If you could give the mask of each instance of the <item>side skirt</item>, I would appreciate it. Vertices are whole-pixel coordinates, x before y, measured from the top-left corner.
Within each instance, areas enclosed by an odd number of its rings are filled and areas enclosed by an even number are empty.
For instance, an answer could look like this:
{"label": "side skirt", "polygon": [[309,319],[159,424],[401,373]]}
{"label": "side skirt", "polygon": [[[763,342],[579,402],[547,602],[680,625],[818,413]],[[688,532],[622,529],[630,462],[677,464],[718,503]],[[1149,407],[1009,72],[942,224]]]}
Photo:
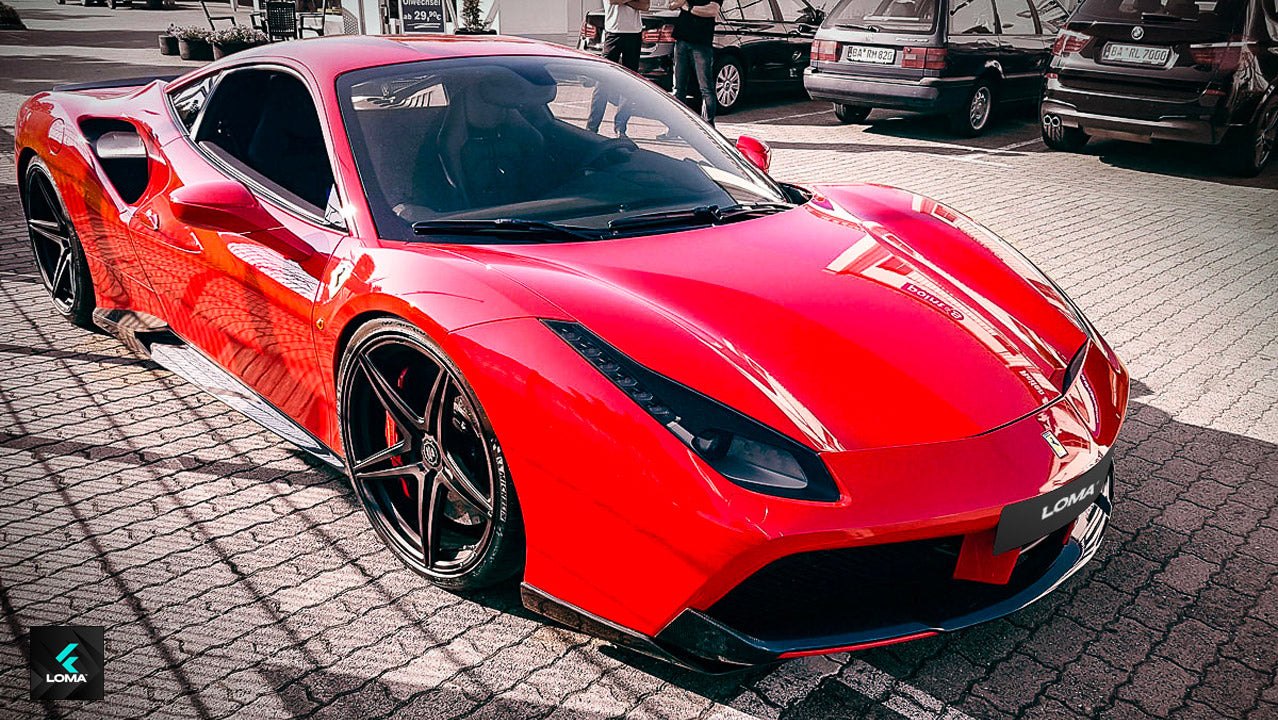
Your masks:
{"label": "side skirt", "polygon": [[299,424],[276,408],[256,392],[178,336],[160,319],[147,314],[130,311],[96,309],[93,315],[95,324],[118,338],[132,350],[148,356],[159,364],[283,439],[299,447],[335,469],[344,470],[344,462],[321,441]]}

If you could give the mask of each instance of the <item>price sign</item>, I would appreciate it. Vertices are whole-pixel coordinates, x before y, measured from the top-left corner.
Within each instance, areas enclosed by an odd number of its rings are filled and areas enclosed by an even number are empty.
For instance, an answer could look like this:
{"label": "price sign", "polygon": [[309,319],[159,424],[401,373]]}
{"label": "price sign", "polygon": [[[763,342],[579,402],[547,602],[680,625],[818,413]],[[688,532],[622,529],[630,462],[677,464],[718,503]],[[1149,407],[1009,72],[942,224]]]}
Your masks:
{"label": "price sign", "polygon": [[444,8],[444,0],[400,0],[400,16],[402,24],[402,30],[405,34],[426,33],[443,33],[445,29]]}

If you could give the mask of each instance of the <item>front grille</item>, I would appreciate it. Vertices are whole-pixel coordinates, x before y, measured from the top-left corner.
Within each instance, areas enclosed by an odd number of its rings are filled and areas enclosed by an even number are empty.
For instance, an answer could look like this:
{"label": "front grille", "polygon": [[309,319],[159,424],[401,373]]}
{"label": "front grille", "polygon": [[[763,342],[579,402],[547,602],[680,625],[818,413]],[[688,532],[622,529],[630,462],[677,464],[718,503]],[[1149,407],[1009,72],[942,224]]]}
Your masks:
{"label": "front grille", "polygon": [[1022,552],[1009,583],[1004,586],[952,579],[962,541],[961,536],[802,553],[780,558],[750,576],[707,610],[705,614],[734,629],[759,640],[771,642],[859,633],[915,622],[936,625],[1013,596],[1042,576],[1061,552],[1068,526]]}

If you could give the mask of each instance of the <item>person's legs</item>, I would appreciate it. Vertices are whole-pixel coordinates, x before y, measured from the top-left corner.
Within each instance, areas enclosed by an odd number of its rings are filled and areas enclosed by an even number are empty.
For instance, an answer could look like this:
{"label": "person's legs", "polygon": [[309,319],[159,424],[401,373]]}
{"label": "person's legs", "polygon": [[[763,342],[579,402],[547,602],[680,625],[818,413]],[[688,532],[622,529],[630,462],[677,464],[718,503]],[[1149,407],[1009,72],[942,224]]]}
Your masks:
{"label": "person's legs", "polygon": [[[593,132],[597,132],[602,122],[610,98],[608,93],[601,86],[596,85],[592,95],[589,115],[586,127]],[[611,61],[616,62],[621,59],[625,44],[623,39],[627,36],[605,32],[602,45],[603,57]]]}
{"label": "person's legs", "polygon": [[691,45],[683,41],[676,41],[674,48],[674,76],[673,91],[676,98],[690,108],[691,84],[694,79],[695,68],[691,53]]}
{"label": "person's legs", "polygon": [[[638,72],[642,40],[641,33],[627,33],[618,36],[620,49],[620,61],[622,65],[634,71]],[[614,127],[617,134],[622,135],[626,134],[628,122],[631,115],[631,104],[629,100],[619,96],[617,109],[614,121]]]}
{"label": "person's legs", "polygon": [[713,53],[713,45],[689,45],[689,52],[692,57],[699,86],[702,103],[701,113],[703,118],[712,125],[714,124],[717,106],[715,87]]}

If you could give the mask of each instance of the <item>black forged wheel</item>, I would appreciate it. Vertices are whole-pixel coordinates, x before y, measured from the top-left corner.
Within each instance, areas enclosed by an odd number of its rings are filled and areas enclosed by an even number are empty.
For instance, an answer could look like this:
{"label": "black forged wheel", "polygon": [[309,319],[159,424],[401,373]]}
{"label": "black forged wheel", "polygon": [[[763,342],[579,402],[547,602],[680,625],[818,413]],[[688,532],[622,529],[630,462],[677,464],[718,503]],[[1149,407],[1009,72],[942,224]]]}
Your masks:
{"label": "black forged wheel", "polygon": [[983,133],[987,128],[994,113],[996,98],[996,91],[992,82],[988,79],[980,79],[968,94],[967,102],[949,118],[952,132],[957,135],[965,137],[975,137]]}
{"label": "black forged wheel", "polygon": [[32,160],[24,178],[24,210],[33,253],[39,274],[57,312],[72,323],[82,327],[91,328],[94,299],[91,277],[83,249],[46,166],[38,158]]}
{"label": "black forged wheel", "polygon": [[355,332],[342,359],[338,380],[338,403],[347,471],[371,523],[386,545],[408,566],[440,586],[456,590],[481,588],[505,580],[521,569],[523,558],[522,522],[501,451],[474,393],[451,361],[423,332],[404,320],[386,318],[371,321]]}
{"label": "black forged wheel", "polygon": [[833,103],[835,117],[842,123],[849,124],[861,123],[865,122],[872,109],[868,107],[852,105],[841,103]]}
{"label": "black forged wheel", "polygon": [[1272,159],[1278,142],[1278,100],[1274,100],[1259,113],[1255,123],[1246,129],[1234,131],[1227,140],[1228,146],[1223,157],[1227,166],[1235,173],[1244,177],[1253,177],[1259,174]]}

